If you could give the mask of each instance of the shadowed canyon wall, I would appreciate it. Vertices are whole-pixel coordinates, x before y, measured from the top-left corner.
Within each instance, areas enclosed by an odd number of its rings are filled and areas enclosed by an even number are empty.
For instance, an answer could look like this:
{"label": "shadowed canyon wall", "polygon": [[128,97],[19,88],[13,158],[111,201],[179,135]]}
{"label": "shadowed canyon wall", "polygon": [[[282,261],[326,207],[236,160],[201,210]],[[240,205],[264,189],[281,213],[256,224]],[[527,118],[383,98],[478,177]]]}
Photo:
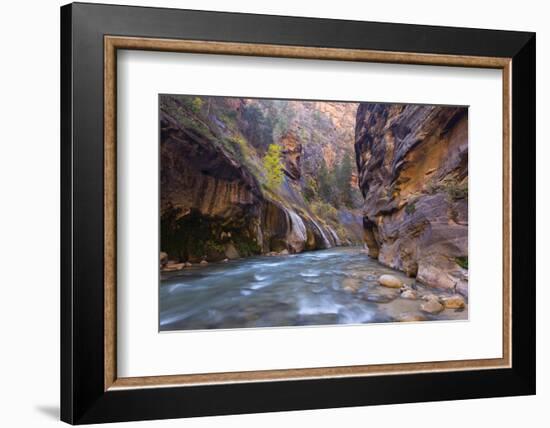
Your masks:
{"label": "shadowed canyon wall", "polygon": [[371,257],[376,258],[382,263],[405,272],[410,276],[427,285],[455,290],[467,296],[468,289],[468,110],[464,107],[406,105],[361,103],[357,110],[355,134],[355,150],[358,173],[358,183],[364,198],[363,213],[364,239]]}
{"label": "shadowed canyon wall", "polygon": [[[202,260],[215,261],[272,252],[292,253],[341,245],[358,244],[362,241],[361,212],[346,201],[336,207],[321,200],[317,193],[317,171],[333,167],[344,154],[353,156],[354,144],[353,127],[358,104],[335,103],[321,111],[315,102],[259,100],[234,98],[196,97],[163,95],[160,102],[161,178],[160,192],[161,228],[161,249],[169,259],[196,262]],[[269,184],[263,162],[271,144],[280,148],[282,180],[275,186]]]}

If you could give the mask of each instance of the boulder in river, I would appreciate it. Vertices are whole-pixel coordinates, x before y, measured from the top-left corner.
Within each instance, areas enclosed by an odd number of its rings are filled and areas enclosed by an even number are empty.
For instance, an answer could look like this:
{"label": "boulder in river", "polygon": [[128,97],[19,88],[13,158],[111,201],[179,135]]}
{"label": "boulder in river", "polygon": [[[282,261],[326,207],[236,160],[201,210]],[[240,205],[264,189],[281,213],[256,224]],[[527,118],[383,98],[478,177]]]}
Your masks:
{"label": "boulder in river", "polygon": [[444,304],[445,308],[452,309],[461,309],[465,307],[465,299],[460,295],[456,294],[451,296],[442,298],[443,306]]}
{"label": "boulder in river", "polygon": [[395,317],[395,320],[399,322],[414,322],[425,321],[427,320],[426,316],[425,316],[420,313],[410,312],[406,312],[408,313],[402,313]]}
{"label": "boulder in river", "polygon": [[364,300],[374,303],[388,303],[394,300],[399,297],[399,293],[397,290],[389,288],[376,287],[370,289],[365,292],[363,296]]}
{"label": "boulder in river", "polygon": [[362,285],[360,280],[356,278],[344,278],[342,282],[342,288],[346,291],[353,293],[356,293]]}
{"label": "boulder in river", "polygon": [[174,271],[178,271],[183,269],[185,265],[185,263],[169,263],[164,266],[163,271],[168,271],[166,272]]}
{"label": "boulder in river", "polygon": [[407,289],[401,292],[401,298],[412,300],[416,300],[418,298],[418,294],[415,290],[411,289]]}
{"label": "boulder in river", "polygon": [[228,243],[225,247],[225,251],[224,251],[226,258],[231,259],[236,259],[240,258],[240,255],[238,251],[232,243]]}
{"label": "boulder in river", "polygon": [[437,314],[441,312],[445,309],[444,305],[440,303],[441,302],[437,299],[431,299],[421,304],[420,309],[425,312],[428,313],[433,314]]}
{"label": "boulder in river", "polygon": [[224,253],[226,258],[233,260],[235,259],[239,259],[241,256],[233,244],[233,243],[229,242],[225,247]]}
{"label": "boulder in river", "polygon": [[208,261],[204,260],[203,259],[200,263],[200,265],[208,265]]}
{"label": "boulder in river", "polygon": [[403,283],[400,279],[393,275],[388,274],[384,274],[379,277],[378,281],[380,285],[390,288],[401,288],[403,284]]}

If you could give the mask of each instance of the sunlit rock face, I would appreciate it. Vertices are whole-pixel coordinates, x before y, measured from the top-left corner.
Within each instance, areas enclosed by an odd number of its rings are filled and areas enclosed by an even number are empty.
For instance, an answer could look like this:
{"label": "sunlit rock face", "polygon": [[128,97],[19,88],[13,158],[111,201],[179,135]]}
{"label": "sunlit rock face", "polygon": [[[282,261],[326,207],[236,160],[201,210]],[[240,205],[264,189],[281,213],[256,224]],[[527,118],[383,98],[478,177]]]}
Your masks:
{"label": "sunlit rock face", "polygon": [[297,180],[301,179],[302,172],[301,157],[302,159],[303,149],[302,144],[297,136],[292,133],[288,133],[280,139],[283,149],[282,153],[284,158],[284,172],[290,179]]}
{"label": "sunlit rock face", "polygon": [[355,136],[355,151],[358,170],[358,183],[364,197],[364,239],[370,255],[386,265],[403,271],[426,285],[456,290],[465,296],[468,292],[468,110],[463,107],[370,104],[362,102],[357,109]]}

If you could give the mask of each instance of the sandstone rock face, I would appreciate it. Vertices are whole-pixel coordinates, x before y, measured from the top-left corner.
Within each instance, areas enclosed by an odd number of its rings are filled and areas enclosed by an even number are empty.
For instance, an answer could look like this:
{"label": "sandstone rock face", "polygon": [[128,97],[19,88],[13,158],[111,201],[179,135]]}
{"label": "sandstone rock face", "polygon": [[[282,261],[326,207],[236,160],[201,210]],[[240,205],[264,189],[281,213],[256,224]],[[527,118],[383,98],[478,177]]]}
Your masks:
{"label": "sandstone rock face", "polygon": [[323,102],[311,102],[289,101],[289,107],[293,112],[293,117],[290,121],[288,131],[280,137],[279,142],[282,146],[285,157],[285,171],[290,177],[294,178],[306,175],[318,167],[321,160],[325,162],[329,168],[333,167],[336,160],[341,159],[346,151],[353,147],[357,104],[353,103]]}
{"label": "sandstone rock face", "polygon": [[468,216],[468,137],[467,108],[457,107],[371,104],[363,103],[358,106],[355,136],[355,149],[358,172],[358,182],[364,198],[364,240],[368,247],[370,256],[376,258],[383,264],[402,271],[426,285],[454,290],[467,296]]}
{"label": "sandstone rock face", "polygon": [[161,235],[162,249],[172,257],[197,263],[205,256],[210,260],[221,260],[226,257],[224,253],[224,244],[231,243],[238,244],[242,247],[252,247],[255,243],[254,228],[261,213],[263,199],[258,182],[250,172],[235,160],[232,154],[219,145],[214,144],[211,136],[207,132],[201,133],[192,127],[186,128],[166,111],[161,110],[161,192],[160,204],[161,216]]}
{"label": "sandstone rock face", "polygon": [[179,123],[166,112],[161,111],[161,161],[163,166],[161,170],[161,211],[171,208],[181,208],[185,212],[195,209],[206,215],[212,216],[239,217],[246,213],[247,209],[256,206],[261,198],[261,193],[258,182],[249,171],[236,161],[230,153],[221,146],[213,144],[206,135],[198,134],[195,129],[189,129]]}
{"label": "sandstone rock face", "polygon": [[292,180],[299,180],[301,177],[301,166],[302,148],[302,144],[294,133],[287,133],[281,140],[281,144],[283,148],[283,154],[285,162],[285,167],[284,171]]}
{"label": "sandstone rock face", "polygon": [[[213,99],[199,114],[185,97],[167,96],[162,99],[160,108],[161,146],[160,208],[161,212],[161,250],[174,260],[197,263],[202,260],[219,261],[264,253],[293,253],[342,245],[360,241],[360,214],[344,208],[334,214],[342,218],[326,218],[323,212],[314,212],[302,196],[306,176],[316,169],[318,159],[323,156],[323,150],[342,132],[327,116],[323,120],[323,134],[316,131],[319,124],[314,120],[314,103],[293,103],[293,116],[287,125],[288,129],[273,141],[281,146],[285,181],[275,193],[262,187],[260,169],[265,148],[258,130],[252,127],[259,122],[254,118],[248,119],[242,114],[245,104],[257,103],[259,109],[266,108],[254,100],[232,99]],[[354,120],[357,106],[340,103],[334,107],[335,121]],[[353,134],[342,145],[353,151]],[[310,162],[304,166],[303,154],[307,148]],[[352,123],[346,123],[348,132],[353,129]],[[334,156],[341,156],[338,145]]]}

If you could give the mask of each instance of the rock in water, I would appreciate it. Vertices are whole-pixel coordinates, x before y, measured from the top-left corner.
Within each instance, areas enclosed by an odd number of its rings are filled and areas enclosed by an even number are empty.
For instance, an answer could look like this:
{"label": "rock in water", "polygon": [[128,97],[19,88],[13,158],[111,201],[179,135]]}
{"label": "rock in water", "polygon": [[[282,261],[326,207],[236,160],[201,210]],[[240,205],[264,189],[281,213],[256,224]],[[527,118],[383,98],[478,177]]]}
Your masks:
{"label": "rock in water", "polygon": [[171,264],[166,264],[163,269],[163,271],[168,271],[166,272],[174,271],[178,271],[183,269],[185,265],[185,263],[169,263]]}
{"label": "rock in water", "polygon": [[232,243],[228,243],[225,247],[225,252],[224,250],[225,256],[229,259],[236,259],[240,258],[240,254]]}
{"label": "rock in water", "polygon": [[400,288],[404,284],[403,283],[400,279],[393,275],[388,274],[384,274],[379,277],[378,281],[380,285],[391,288]]}
{"label": "rock in water", "polygon": [[160,252],[160,265],[163,266],[167,263],[168,259],[168,254],[165,252]]}
{"label": "rock in water", "polygon": [[395,292],[391,292],[383,293],[385,292],[367,291],[363,296],[364,300],[374,303],[388,303],[396,299],[400,294]]}
{"label": "rock in water", "polygon": [[281,251],[280,251],[279,255],[288,255],[289,253],[290,252],[286,249],[285,249]]}
{"label": "rock in water", "polygon": [[361,281],[355,278],[345,278],[342,282],[342,288],[346,291],[353,293],[356,293],[361,287]]}
{"label": "rock in water", "polygon": [[395,319],[396,321],[401,322],[414,322],[425,321],[427,320],[426,316],[423,315],[419,313],[405,313],[398,315]]}
{"label": "rock in water", "polygon": [[283,153],[284,165],[284,171],[288,177],[294,180],[299,180],[301,176],[301,160],[303,152],[299,136],[292,132],[287,132],[281,139],[281,144],[284,149]]}
{"label": "rock in water", "polygon": [[200,265],[208,265],[208,261],[204,260],[203,259],[200,263]]}
{"label": "rock in water", "polygon": [[411,289],[407,289],[401,293],[401,298],[412,300],[416,300],[418,296],[416,291]]}
{"label": "rock in water", "polygon": [[465,307],[465,299],[461,296],[457,294],[458,295],[453,295],[448,297],[444,297],[442,300],[445,307],[445,308],[452,309],[461,309]]}
{"label": "rock in water", "polygon": [[436,299],[431,299],[421,304],[420,308],[421,310],[427,313],[433,314],[437,314],[444,310],[445,307]]}

